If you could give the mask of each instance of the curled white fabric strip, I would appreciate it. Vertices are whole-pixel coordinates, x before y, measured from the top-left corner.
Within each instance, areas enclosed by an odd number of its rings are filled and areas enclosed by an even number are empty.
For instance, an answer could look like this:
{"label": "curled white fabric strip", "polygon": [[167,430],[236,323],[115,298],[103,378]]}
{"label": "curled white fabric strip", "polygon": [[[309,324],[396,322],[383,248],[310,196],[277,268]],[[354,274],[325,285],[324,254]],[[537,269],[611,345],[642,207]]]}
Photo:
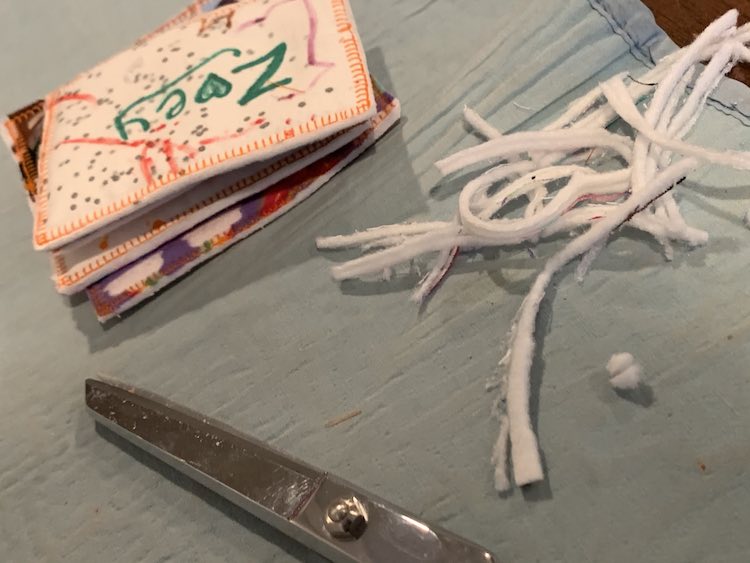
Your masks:
{"label": "curled white fabric strip", "polygon": [[[573,233],[574,238],[547,261],[523,302],[510,330],[508,353],[500,366],[506,370],[498,386],[500,429],[491,458],[495,468],[495,487],[505,491],[511,483],[506,471],[510,451],[514,480],[518,487],[544,478],[537,441],[529,418],[529,376],[535,348],[534,332],[539,306],[553,277],[566,263],[581,256],[576,278],[582,279],[604,247],[611,233],[623,225],[649,233],[663,246],[665,258],[672,258],[674,241],[696,246],[707,242],[709,234],[686,223],[671,192],[701,161],[750,170],[750,153],[710,149],[684,141],[720,80],[737,62],[750,60],[750,24],[737,28],[737,10],[732,10],[711,24],[691,45],[671,54],[637,80],[622,74],[611,78],[569,105],[559,118],[540,131],[527,131],[503,135],[471,109],[464,109],[464,119],[487,141],[435,163],[442,174],[488,168],[466,184],[459,195],[457,214],[453,220],[389,225],[350,235],[318,238],[318,248],[360,247],[367,254],[331,268],[336,280],[381,274],[433,251],[439,255],[430,272],[422,279],[412,299],[423,300],[443,278],[458,250],[531,244],[560,233]],[[616,355],[611,361],[616,372],[612,385],[632,388],[639,381],[640,369],[629,355]],[[610,132],[606,128],[618,117],[633,128],[630,134]],[[508,210],[525,201],[522,212]]]}

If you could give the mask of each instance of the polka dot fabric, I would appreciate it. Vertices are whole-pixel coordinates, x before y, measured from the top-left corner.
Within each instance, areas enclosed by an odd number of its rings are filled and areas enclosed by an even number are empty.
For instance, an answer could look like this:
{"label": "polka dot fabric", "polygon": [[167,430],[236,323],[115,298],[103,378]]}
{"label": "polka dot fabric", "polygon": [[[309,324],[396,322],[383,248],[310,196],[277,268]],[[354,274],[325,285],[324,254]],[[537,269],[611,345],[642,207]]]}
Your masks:
{"label": "polka dot fabric", "polygon": [[245,0],[196,15],[141,40],[127,50],[83,74],[46,98],[43,136],[39,160],[39,179],[33,241],[37,249],[55,249],[190,188],[209,178],[289,152],[363,122],[375,115],[375,103],[363,53],[346,0]]}

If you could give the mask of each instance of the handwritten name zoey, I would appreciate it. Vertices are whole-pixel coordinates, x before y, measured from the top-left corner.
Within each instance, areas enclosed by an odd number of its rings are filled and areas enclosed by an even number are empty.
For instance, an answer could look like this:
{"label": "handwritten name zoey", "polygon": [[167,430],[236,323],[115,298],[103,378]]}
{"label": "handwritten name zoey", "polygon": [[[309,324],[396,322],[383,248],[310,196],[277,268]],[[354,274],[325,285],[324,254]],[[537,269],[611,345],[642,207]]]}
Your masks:
{"label": "handwritten name zoey", "polygon": [[[127,128],[132,125],[140,126],[143,132],[149,131],[152,123],[158,121],[161,115],[168,120],[174,119],[184,111],[190,99],[197,104],[206,104],[212,100],[228,97],[235,89],[235,85],[228,79],[213,72],[209,72],[203,82],[191,93],[186,92],[192,82],[185,80],[220,57],[239,57],[243,54],[239,49],[227,48],[216,52],[194,67],[163,86],[158,90],[135,101],[117,114],[114,121],[115,127],[121,139],[126,142],[129,138]],[[289,77],[269,82],[279,69],[285,57],[287,45],[282,42],[262,56],[231,69],[231,75],[240,75],[246,70],[266,64],[265,68],[255,80],[237,99],[237,104],[243,106],[256,98],[281,86],[285,86],[293,80]],[[151,100],[158,101],[153,116],[133,115],[139,112],[143,113]]]}

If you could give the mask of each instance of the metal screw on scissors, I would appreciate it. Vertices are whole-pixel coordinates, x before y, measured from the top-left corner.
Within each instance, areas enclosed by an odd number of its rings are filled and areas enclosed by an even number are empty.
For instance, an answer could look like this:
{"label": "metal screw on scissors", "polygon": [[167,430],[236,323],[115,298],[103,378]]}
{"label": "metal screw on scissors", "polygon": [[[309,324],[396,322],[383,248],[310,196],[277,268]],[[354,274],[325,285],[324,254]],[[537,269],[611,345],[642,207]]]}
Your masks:
{"label": "metal screw on scissors", "polygon": [[356,497],[338,499],[331,504],[326,515],[326,529],[333,537],[341,539],[358,539],[365,531],[367,524],[367,519],[365,509]]}

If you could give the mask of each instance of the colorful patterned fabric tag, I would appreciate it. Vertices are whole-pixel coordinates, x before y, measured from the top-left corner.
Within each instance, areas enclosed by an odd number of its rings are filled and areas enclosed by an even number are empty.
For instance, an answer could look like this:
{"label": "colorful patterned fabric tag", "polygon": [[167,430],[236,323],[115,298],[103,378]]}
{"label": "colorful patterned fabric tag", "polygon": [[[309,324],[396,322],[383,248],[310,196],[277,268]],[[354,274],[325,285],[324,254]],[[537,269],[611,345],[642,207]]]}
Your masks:
{"label": "colorful patterned fabric tag", "polygon": [[370,120],[370,128],[355,139],[328,155],[281,181],[270,188],[229,208],[115,273],[92,285],[87,291],[98,317],[102,322],[131,308],[215,255],[264,226],[310,195],[339,171],[356,158],[388,130],[400,117],[400,107],[396,99],[375,87],[378,114]]}
{"label": "colorful patterned fabric tag", "polygon": [[202,1],[190,7],[182,16],[49,95],[45,101],[43,136],[39,152],[33,243],[39,249],[55,249],[186,190],[211,177],[251,163],[269,159],[330,136],[371,118],[376,110],[364,58],[347,0],[243,0],[208,10],[216,4]]}

